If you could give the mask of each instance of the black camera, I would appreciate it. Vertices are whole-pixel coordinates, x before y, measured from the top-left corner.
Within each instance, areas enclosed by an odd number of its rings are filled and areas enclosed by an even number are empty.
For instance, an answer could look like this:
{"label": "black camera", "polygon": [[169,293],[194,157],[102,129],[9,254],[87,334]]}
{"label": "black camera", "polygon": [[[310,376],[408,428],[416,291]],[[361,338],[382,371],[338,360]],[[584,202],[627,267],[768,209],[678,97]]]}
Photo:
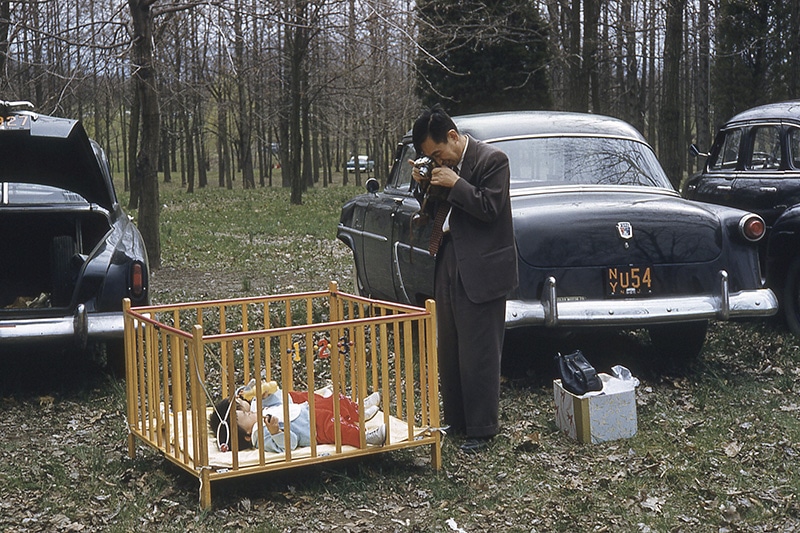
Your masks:
{"label": "black camera", "polygon": [[427,156],[422,156],[414,161],[414,165],[418,170],[419,174],[422,179],[430,179],[431,177],[432,170],[437,166],[435,161],[431,158]]}

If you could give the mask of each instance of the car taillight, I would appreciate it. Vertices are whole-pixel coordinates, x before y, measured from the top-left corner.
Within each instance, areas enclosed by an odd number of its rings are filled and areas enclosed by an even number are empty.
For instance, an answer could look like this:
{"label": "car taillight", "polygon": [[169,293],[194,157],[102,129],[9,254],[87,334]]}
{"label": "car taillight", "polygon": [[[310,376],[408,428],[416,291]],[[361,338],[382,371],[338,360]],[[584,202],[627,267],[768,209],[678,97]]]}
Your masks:
{"label": "car taillight", "polygon": [[759,240],[764,236],[766,229],[765,223],[760,216],[753,214],[749,214],[742,217],[739,224],[739,228],[743,236],[748,240],[752,242],[755,242]]}
{"label": "car taillight", "polygon": [[130,283],[130,292],[133,297],[138,298],[142,297],[145,291],[144,268],[142,264],[138,262],[134,262],[131,267],[130,276],[131,276]]}

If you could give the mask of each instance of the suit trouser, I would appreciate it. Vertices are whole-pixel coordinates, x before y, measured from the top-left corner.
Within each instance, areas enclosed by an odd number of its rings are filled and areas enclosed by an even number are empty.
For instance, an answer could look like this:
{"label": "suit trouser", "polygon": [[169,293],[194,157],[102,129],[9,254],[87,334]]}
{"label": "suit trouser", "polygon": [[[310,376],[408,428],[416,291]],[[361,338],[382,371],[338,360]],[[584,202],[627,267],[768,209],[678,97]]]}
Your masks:
{"label": "suit trouser", "polygon": [[[496,435],[499,430],[500,367],[504,330],[505,310],[505,297],[479,304],[469,301],[459,274],[453,245],[448,234],[439,250],[436,261],[435,292],[437,323],[437,343],[440,378],[445,423],[451,426],[452,432],[465,434],[469,437],[487,437]],[[486,265],[487,275],[491,275],[491,265]]]}

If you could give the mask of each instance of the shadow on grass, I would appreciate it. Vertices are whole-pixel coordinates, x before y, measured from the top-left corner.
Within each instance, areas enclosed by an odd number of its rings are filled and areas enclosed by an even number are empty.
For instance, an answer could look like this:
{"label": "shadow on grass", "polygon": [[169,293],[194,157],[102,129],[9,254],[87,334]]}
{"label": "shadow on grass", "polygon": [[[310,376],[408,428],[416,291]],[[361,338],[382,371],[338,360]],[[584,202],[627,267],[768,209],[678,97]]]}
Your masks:
{"label": "shadow on grass", "polygon": [[634,376],[647,380],[657,380],[666,375],[686,375],[694,371],[694,366],[676,368],[659,356],[651,345],[648,334],[644,331],[592,330],[577,330],[557,335],[539,330],[527,328],[506,331],[503,358],[503,373],[506,378],[513,380],[524,380],[531,387],[547,386],[558,376],[554,358],[558,353],[570,353],[580,349],[591,364],[600,372],[611,373],[612,366],[621,365],[628,368]]}
{"label": "shadow on grass", "polygon": [[15,396],[32,396],[57,394],[63,396],[72,396],[107,382],[110,378],[103,365],[91,359],[78,349],[53,343],[36,343],[32,345],[4,346],[0,352],[0,397]]}

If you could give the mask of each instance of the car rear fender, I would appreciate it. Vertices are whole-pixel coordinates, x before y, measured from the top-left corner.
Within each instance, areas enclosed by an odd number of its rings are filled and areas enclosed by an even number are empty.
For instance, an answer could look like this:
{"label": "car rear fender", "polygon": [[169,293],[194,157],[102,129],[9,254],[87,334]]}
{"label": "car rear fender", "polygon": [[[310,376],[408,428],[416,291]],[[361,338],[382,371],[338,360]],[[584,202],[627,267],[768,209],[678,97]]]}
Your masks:
{"label": "car rear fender", "polygon": [[777,220],[768,234],[768,244],[766,250],[766,271],[768,286],[782,287],[790,263],[800,252],[800,206],[793,206],[785,211]]}

